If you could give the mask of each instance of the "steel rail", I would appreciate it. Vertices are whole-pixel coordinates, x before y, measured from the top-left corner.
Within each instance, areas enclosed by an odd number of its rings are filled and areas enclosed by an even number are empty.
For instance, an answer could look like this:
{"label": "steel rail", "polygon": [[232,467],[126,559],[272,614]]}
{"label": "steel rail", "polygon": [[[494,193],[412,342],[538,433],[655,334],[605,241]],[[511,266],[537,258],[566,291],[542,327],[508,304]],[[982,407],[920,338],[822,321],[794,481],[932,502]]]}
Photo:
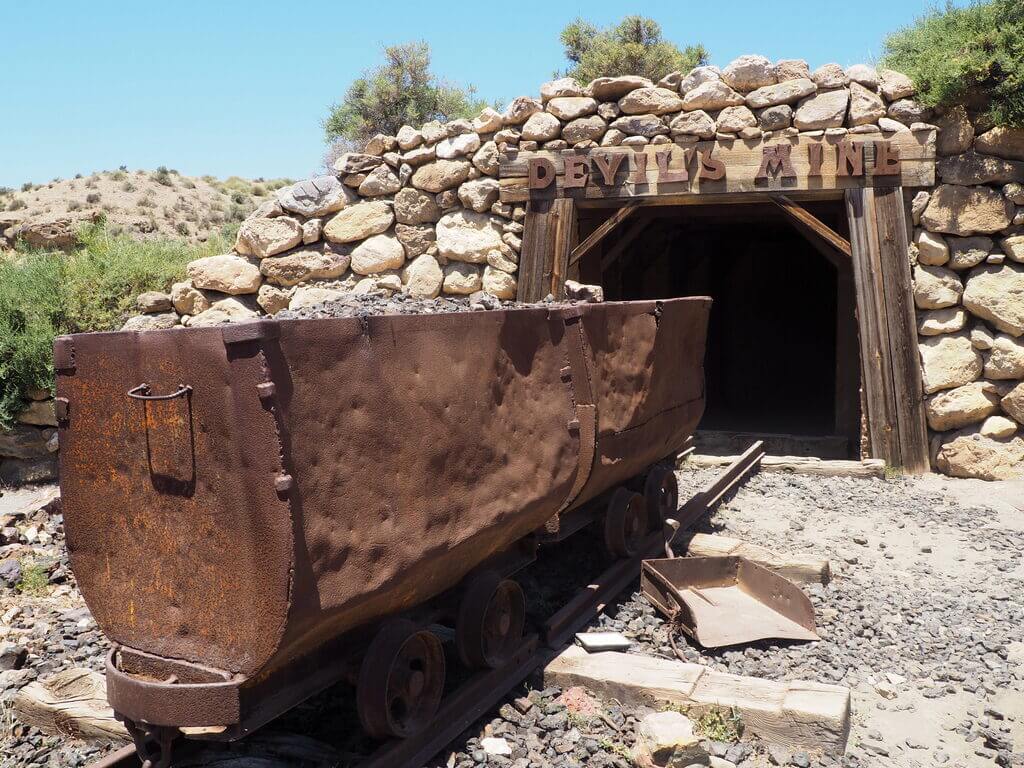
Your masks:
{"label": "steel rail", "polygon": [[[642,559],[657,555],[664,547],[664,534],[656,531],[646,538],[635,556],[618,560],[574,596],[543,623],[541,636],[527,635],[507,665],[475,675],[446,697],[431,723],[418,735],[406,739],[386,741],[361,764],[358,768],[420,768],[534,671],[550,662],[571,640],[573,635],[606,609],[631,583],[639,578]],[[759,440],[681,506],[678,513],[683,529],[691,525],[755,470],[764,454]],[[133,745],[129,745],[109,754],[84,768],[141,768]]]}

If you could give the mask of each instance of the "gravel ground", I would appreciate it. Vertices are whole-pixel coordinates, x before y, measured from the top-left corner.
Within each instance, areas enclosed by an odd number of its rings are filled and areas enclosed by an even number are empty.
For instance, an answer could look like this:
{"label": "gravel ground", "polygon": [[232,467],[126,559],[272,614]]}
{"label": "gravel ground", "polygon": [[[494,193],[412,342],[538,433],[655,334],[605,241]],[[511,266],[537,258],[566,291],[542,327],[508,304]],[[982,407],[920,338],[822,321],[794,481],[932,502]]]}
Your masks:
{"label": "gravel ground", "polygon": [[[390,296],[379,293],[346,294],[343,298],[309,307],[295,310],[284,310],[275,315],[275,319],[304,319],[361,317],[390,314],[441,314],[457,312],[520,308],[540,305],[499,300],[491,294],[482,291],[463,298],[438,297],[433,299],[415,298],[401,292]],[[545,302],[542,306],[550,306],[555,302]]]}
{"label": "gravel ground", "polygon": [[[809,679],[848,685],[853,691],[854,721],[848,750],[844,759],[785,753],[753,741],[706,743],[723,767],[781,765],[832,766],[1024,766],[1024,600],[1024,484],[988,484],[939,478],[871,480],[766,474],[755,475],[699,527],[781,550],[818,553],[831,559],[835,578],[828,586],[806,588],[816,609],[820,643],[757,643],[740,648],[705,653],[679,636],[677,643],[687,659],[726,671],[775,679]],[[59,513],[16,513],[32,505],[10,495],[0,498],[4,541],[0,546],[0,645],[0,670],[0,693],[1,702],[31,680],[73,665],[100,668],[106,645],[77,594],[65,560]],[[544,689],[534,677],[442,754],[437,764],[448,768],[558,766],[629,766],[635,721],[647,712],[591,699],[579,690]],[[301,768],[353,764],[368,745],[352,731],[354,716],[343,685],[307,703],[276,726],[291,735],[270,733],[230,754],[261,754],[260,766],[287,765]],[[5,707],[0,724],[0,768],[82,766],[104,748],[47,736],[14,722]],[[619,630],[636,642],[631,652],[672,656],[665,624],[635,592],[593,626]],[[558,575],[556,565],[523,576],[539,616],[562,599],[566,590],[538,586]],[[572,564],[573,581],[604,566],[585,539],[578,539],[560,560]],[[714,470],[683,469],[679,474],[683,498],[715,474]],[[483,738],[503,738],[511,754],[486,754]],[[25,594],[26,580],[44,597]],[[282,754],[293,756],[285,762],[268,760]]]}

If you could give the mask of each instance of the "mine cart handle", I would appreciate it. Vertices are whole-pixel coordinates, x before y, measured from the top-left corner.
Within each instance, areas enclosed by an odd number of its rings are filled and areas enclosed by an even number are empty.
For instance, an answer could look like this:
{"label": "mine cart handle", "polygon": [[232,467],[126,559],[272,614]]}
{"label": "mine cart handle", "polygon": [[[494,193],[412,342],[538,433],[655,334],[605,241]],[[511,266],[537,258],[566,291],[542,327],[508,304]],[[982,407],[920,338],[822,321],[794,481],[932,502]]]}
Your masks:
{"label": "mine cart handle", "polygon": [[179,389],[172,393],[164,395],[154,395],[150,394],[150,387],[147,383],[143,383],[132,389],[128,390],[126,394],[130,397],[134,399],[150,401],[151,400],[170,400],[187,394],[191,392],[193,388],[189,385],[179,384]]}

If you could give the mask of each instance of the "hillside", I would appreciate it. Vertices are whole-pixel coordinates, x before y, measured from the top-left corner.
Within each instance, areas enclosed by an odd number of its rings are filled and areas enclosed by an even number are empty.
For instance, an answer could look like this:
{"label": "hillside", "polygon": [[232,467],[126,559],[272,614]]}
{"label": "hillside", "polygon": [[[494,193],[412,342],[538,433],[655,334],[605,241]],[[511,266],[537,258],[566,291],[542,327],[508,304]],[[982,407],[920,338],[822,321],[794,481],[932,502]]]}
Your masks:
{"label": "hillside", "polygon": [[0,189],[0,246],[11,246],[18,237],[34,247],[66,248],[75,244],[75,235],[82,223],[105,217],[110,231],[142,238],[167,237],[183,238],[193,242],[204,242],[226,224],[240,221],[271,193],[291,180],[249,180],[234,176],[222,181],[212,176],[190,177],[162,167],[154,171],[129,171],[123,168],[64,180],[56,179],[46,184],[24,184],[20,190]]}

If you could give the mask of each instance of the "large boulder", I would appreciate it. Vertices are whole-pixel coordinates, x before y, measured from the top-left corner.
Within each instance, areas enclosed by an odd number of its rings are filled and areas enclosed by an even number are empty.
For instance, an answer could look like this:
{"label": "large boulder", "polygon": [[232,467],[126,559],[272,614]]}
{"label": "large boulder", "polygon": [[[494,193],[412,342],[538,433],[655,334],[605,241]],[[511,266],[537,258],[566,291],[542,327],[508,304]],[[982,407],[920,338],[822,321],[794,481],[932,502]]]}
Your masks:
{"label": "large boulder", "polygon": [[653,86],[652,81],[643,77],[627,75],[615,77],[601,77],[591,81],[587,89],[596,100],[603,101],[616,101],[631,91],[641,88],[648,88]]}
{"label": "large boulder", "polygon": [[500,156],[496,142],[492,140],[484,143],[478,151],[472,156],[472,165],[483,174],[495,177],[498,176],[500,167]]}
{"label": "large boulder", "polygon": [[1024,267],[1006,263],[1001,265],[984,265],[972,271],[967,280],[963,296],[963,305],[975,315],[988,321],[1000,331],[1016,336],[1024,335]]}
{"label": "large boulder", "polygon": [[956,477],[990,480],[1005,480],[1024,477],[1024,439],[1018,437],[1008,440],[998,440],[984,436],[974,430],[956,434],[952,439],[941,445],[936,456],[936,467],[944,473]]}
{"label": "large boulder", "polygon": [[341,210],[347,204],[356,200],[356,195],[334,176],[325,175],[298,182],[292,185],[279,189],[276,194],[277,199],[283,209],[307,217],[318,217]]}
{"label": "large boulder", "polygon": [[889,101],[894,101],[911,96],[915,93],[916,89],[911,79],[903,73],[888,69],[882,69],[878,71],[880,82],[880,88],[883,96]]}
{"label": "large boulder", "polygon": [[363,173],[369,171],[383,163],[382,157],[370,154],[349,152],[343,154],[337,158],[334,164],[334,168],[339,174],[344,175]]}
{"label": "large boulder", "polygon": [[572,145],[585,141],[599,141],[607,130],[607,123],[598,115],[591,115],[573,120],[563,126],[561,135],[563,140]]}
{"label": "large boulder", "polygon": [[976,151],[987,154],[1014,160],[1024,160],[1024,128],[1014,128],[1003,126],[997,126],[977,137],[974,144]]}
{"label": "large boulder", "polygon": [[414,297],[427,298],[434,298],[440,294],[444,278],[441,267],[433,256],[425,254],[419,256],[406,266],[402,273],[402,283],[408,293]]}
{"label": "large boulder", "polygon": [[428,192],[437,193],[456,187],[466,180],[470,172],[471,164],[464,160],[446,160],[442,159],[419,167],[414,173],[411,180],[412,185],[417,188]]}
{"label": "large boulder", "polygon": [[963,291],[963,287],[959,278],[955,273],[944,267],[919,264],[913,270],[913,287],[915,303],[919,309],[939,309],[953,306],[959,303]]}
{"label": "large boulder", "polygon": [[702,83],[687,92],[683,98],[683,109],[687,111],[701,110],[712,111],[719,110],[729,106],[734,106],[743,104],[745,100],[744,96],[738,93],[726,83],[716,78]]}
{"label": "large boulder", "polygon": [[547,111],[563,121],[569,121],[597,113],[598,102],[591,97],[575,96],[573,97],[557,97],[550,100],[547,104]]}
{"label": "large boulder", "polygon": [[612,128],[616,129],[629,136],[641,136],[647,138],[653,138],[654,136],[667,134],[669,130],[660,117],[655,115],[632,115],[619,117],[611,124]]}
{"label": "large boulder", "polygon": [[351,268],[354,273],[362,275],[378,274],[382,272],[401,268],[405,260],[405,251],[400,241],[391,233],[371,236],[355,247],[351,252]]}
{"label": "large boulder", "polygon": [[256,319],[259,315],[255,310],[236,298],[226,298],[213,303],[209,309],[189,319],[189,327],[198,327],[219,325],[234,322],[243,322]]}
{"label": "large boulder", "polygon": [[956,332],[963,329],[966,325],[967,319],[967,313],[960,307],[953,306],[945,308],[919,312],[917,316],[918,326],[918,333],[923,336],[931,336]]}
{"label": "large boulder", "polygon": [[707,65],[694,68],[685,76],[680,81],[678,89],[680,93],[684,95],[698,86],[707,82],[721,79],[721,72],[718,67],[711,65]]}
{"label": "large boulder", "polygon": [[886,107],[880,96],[873,91],[856,82],[850,82],[849,127],[874,123],[886,115]]}
{"label": "large boulder", "polygon": [[918,260],[922,265],[939,266],[946,264],[949,260],[950,254],[948,244],[942,235],[924,230],[920,230],[915,240],[918,250]]}
{"label": "large boulder", "polygon": [[475,133],[465,133],[442,140],[437,144],[435,149],[436,157],[442,159],[453,159],[472,154],[481,147],[480,137]]}
{"label": "large boulder", "polygon": [[637,725],[634,764],[645,765],[679,767],[708,764],[709,757],[703,746],[701,737],[696,733],[692,722],[689,718],[677,711],[668,710],[647,714]]}
{"label": "large boulder", "polygon": [[539,112],[530,116],[522,128],[522,138],[526,140],[544,142],[557,138],[561,130],[561,124],[558,118],[552,114],[545,112]]}
{"label": "large boulder", "polygon": [[329,279],[341,276],[349,268],[350,256],[342,247],[324,243],[318,247],[298,248],[280,255],[262,260],[260,264],[260,271],[271,284],[288,287],[313,279]]}
{"label": "large boulder", "polygon": [[149,313],[166,312],[172,308],[172,301],[169,294],[159,291],[147,291],[136,297],[136,306],[141,313]]}
{"label": "large boulder", "polygon": [[919,350],[922,362],[923,374],[923,382],[925,393],[930,394],[968,384],[980,377],[983,370],[983,356],[972,346],[969,334],[959,333],[927,337],[919,341]]}
{"label": "large boulder", "polygon": [[288,304],[288,309],[292,311],[315,306],[344,298],[345,292],[338,290],[312,285],[302,287],[295,290]]}
{"label": "large boulder", "polygon": [[763,56],[757,55],[744,55],[735,59],[722,69],[721,77],[724,82],[734,89],[746,92],[776,83],[776,71],[770,60]]}
{"label": "large boulder", "polygon": [[985,357],[984,370],[984,375],[988,378],[995,380],[1011,380],[1024,379],[1024,337],[1017,338],[1001,333],[995,336],[990,349]]}
{"label": "large boulder", "polygon": [[435,196],[407,186],[394,196],[394,213],[396,221],[402,224],[413,225],[434,223],[441,217],[442,211],[436,203]]}
{"label": "large boulder", "polygon": [[983,154],[970,150],[961,154],[941,158],[937,164],[936,169],[939,178],[946,183],[962,185],[1001,184],[1024,181],[1024,161],[1016,161]]}
{"label": "large boulder", "polygon": [[716,121],[702,109],[683,113],[674,118],[669,125],[669,129],[673,136],[682,135],[693,135],[703,139],[709,139],[714,138],[716,131]]}
{"label": "large boulder", "polygon": [[452,261],[444,267],[443,289],[446,294],[461,295],[469,295],[482,289],[482,280],[480,267],[473,264]]}
{"label": "large boulder", "polygon": [[490,210],[491,206],[498,200],[500,189],[499,180],[488,177],[466,182],[459,187],[458,192],[460,201],[466,208],[482,213]]}
{"label": "large boulder", "polygon": [[985,235],[977,235],[968,237],[959,237],[951,236],[946,239],[950,250],[950,257],[946,266],[955,270],[964,270],[972,268],[984,262],[993,248],[993,240]]}
{"label": "large boulder", "polygon": [[431,224],[415,225],[409,225],[398,223],[395,227],[395,234],[405,250],[406,259],[412,259],[428,251],[434,244],[436,240],[435,228]]}
{"label": "large boulder", "polygon": [[364,197],[378,197],[393,194],[402,188],[402,183],[388,165],[382,165],[369,172],[358,186],[358,194]]}
{"label": "large boulder", "polygon": [[203,292],[195,287],[191,281],[184,281],[172,284],[170,295],[174,310],[180,315],[196,315],[210,307],[211,302]]}
{"label": "large boulder", "polygon": [[1000,245],[1001,249],[1006,256],[1013,261],[1020,263],[1024,263],[1024,235],[1017,234],[1000,239]]}
{"label": "large boulder", "polygon": [[801,99],[814,93],[818,89],[814,82],[806,78],[786,80],[777,84],[760,87],[746,95],[746,103],[749,108],[763,108],[783,104],[790,104],[795,103]]}
{"label": "large boulder", "polygon": [[933,121],[939,130],[936,142],[936,151],[939,156],[957,155],[966,151],[971,147],[974,139],[974,128],[963,105],[958,105],[949,109]]}
{"label": "large boulder", "polygon": [[517,282],[515,276],[489,265],[484,268],[482,283],[482,289],[486,292],[491,294],[499,299],[510,300],[516,298]]}
{"label": "large boulder", "polygon": [[440,255],[450,260],[474,263],[486,263],[488,251],[503,249],[501,219],[486,214],[460,210],[443,216],[436,225],[437,245]]}
{"label": "large boulder", "polygon": [[251,294],[257,292],[261,281],[260,268],[249,260],[230,254],[206,257],[190,262],[186,268],[186,273],[193,286],[199,289],[212,290],[231,295]]}
{"label": "large boulder", "polygon": [[82,226],[96,220],[99,212],[89,212],[48,214],[30,219],[19,225],[10,227],[5,236],[12,241],[20,240],[32,248],[45,249],[71,249],[78,245],[78,233]]}
{"label": "large boulder", "polygon": [[284,215],[273,218],[253,218],[245,220],[239,228],[236,240],[235,249],[239,254],[264,258],[287,250],[301,243],[303,233],[301,224],[295,219]]}
{"label": "large boulder", "polygon": [[990,381],[976,381],[965,385],[940,392],[926,399],[925,406],[928,426],[935,431],[945,431],[960,428],[983,421],[986,417],[999,412],[1000,404],[999,388]]}
{"label": "large boulder", "polygon": [[836,89],[846,87],[849,83],[849,77],[843,67],[837,63],[832,62],[821,65],[811,73],[810,77],[817,85],[820,89]]}
{"label": "large boulder", "polygon": [[11,431],[0,430],[0,457],[26,459],[44,457],[50,452],[48,445],[50,440],[57,431],[53,429],[40,429],[33,426],[16,425]]}
{"label": "large boulder", "polygon": [[929,203],[921,217],[921,224],[928,230],[964,236],[979,233],[989,234],[997,232],[1009,226],[1014,215],[1014,206],[997,190],[987,187],[970,187],[943,183],[932,195]]}
{"label": "large boulder", "polygon": [[360,202],[345,208],[329,220],[324,226],[323,233],[326,240],[337,243],[355,242],[383,232],[391,227],[395,217],[391,205],[384,201]]}
{"label": "large boulder", "polygon": [[536,113],[543,111],[543,106],[541,102],[529,97],[522,96],[515,99],[510,103],[502,115],[504,126],[522,125],[531,116]]}
{"label": "large boulder", "polygon": [[585,91],[584,87],[572,77],[565,77],[544,83],[540,87],[541,101],[550,107],[550,102],[562,98],[567,98],[584,97]]}
{"label": "large boulder", "polygon": [[850,93],[846,88],[836,90],[819,92],[801,101],[794,115],[794,126],[801,130],[814,130],[841,127],[845,119]]}
{"label": "large boulder", "polygon": [[649,87],[633,90],[619,99],[618,104],[623,114],[629,115],[646,114],[654,114],[659,115],[682,111],[683,107],[683,101],[676,92],[666,88],[654,87]]}
{"label": "large boulder", "polygon": [[1024,381],[1012,387],[1001,399],[1000,404],[1003,411],[1018,423],[1024,425]]}
{"label": "large boulder", "polygon": [[142,314],[130,317],[125,321],[120,330],[125,331],[141,331],[164,330],[176,327],[179,323],[179,318],[176,312],[171,311],[169,312],[150,314]]}

